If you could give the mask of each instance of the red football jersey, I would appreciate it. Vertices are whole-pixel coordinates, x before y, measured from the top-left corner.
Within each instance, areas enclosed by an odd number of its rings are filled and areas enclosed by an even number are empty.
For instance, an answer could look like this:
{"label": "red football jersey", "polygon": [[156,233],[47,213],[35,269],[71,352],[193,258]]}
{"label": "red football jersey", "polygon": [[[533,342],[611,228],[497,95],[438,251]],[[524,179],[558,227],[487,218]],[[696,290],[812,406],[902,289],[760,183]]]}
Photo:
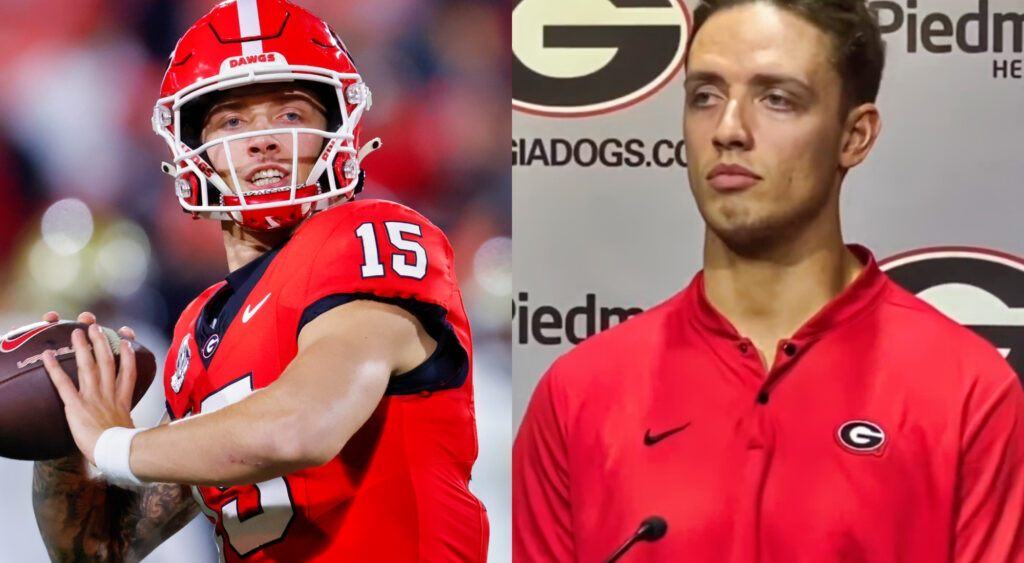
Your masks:
{"label": "red football jersey", "polygon": [[210,412],[245,398],[252,391],[272,384],[296,355],[298,331],[318,314],[349,300],[370,298],[400,305],[414,313],[439,345],[430,358],[412,372],[393,378],[377,410],[331,462],[250,486],[193,488],[196,498],[214,525],[225,561],[385,561],[485,561],[489,525],[482,505],[468,489],[471,468],[477,456],[477,446],[471,370],[472,338],[454,274],[451,247],[439,229],[415,212],[392,202],[368,200],[342,204],[319,214],[302,224],[288,242],[229,275],[227,280],[208,289],[186,309],[179,320],[165,366],[165,392],[169,414],[175,419]]}
{"label": "red football jersey", "polygon": [[651,515],[662,516],[669,527],[661,540],[634,545],[623,561],[684,561],[690,563],[918,563],[953,562],[1002,563],[1024,561],[1024,396],[1019,379],[993,346],[887,279],[864,248],[853,248],[867,265],[856,281],[788,339],[780,342],[774,365],[766,371],[753,345],[707,302],[700,273],[688,288],[660,305],[580,344],[552,366],[536,388],[513,448],[514,559],[517,563],[603,561]]}

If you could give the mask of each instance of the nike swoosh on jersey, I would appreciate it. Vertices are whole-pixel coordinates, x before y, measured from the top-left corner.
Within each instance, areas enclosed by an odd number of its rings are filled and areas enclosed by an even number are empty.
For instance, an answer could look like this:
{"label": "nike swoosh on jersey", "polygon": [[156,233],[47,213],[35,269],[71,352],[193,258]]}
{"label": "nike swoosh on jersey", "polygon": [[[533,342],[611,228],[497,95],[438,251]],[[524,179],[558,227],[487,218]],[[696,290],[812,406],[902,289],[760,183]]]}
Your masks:
{"label": "nike swoosh on jersey", "polygon": [[648,446],[653,445],[670,436],[687,428],[690,424],[689,422],[683,425],[660,433],[652,435],[650,429],[647,430],[644,437],[644,444]]}
{"label": "nike swoosh on jersey", "polygon": [[5,338],[0,342],[0,352],[8,353],[13,351],[29,340],[32,337],[53,325],[55,323],[49,323],[29,331],[12,340]]}
{"label": "nike swoosh on jersey", "polygon": [[248,304],[243,312],[242,321],[243,323],[247,323],[270,297],[271,293],[268,293],[254,308]]}

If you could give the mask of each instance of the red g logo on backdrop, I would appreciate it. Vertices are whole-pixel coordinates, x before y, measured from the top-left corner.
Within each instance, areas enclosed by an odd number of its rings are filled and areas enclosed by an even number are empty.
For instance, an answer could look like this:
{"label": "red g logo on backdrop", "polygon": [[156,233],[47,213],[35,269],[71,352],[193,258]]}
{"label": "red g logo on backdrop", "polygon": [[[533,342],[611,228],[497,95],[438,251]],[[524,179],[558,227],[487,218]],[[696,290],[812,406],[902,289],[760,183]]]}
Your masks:
{"label": "red g logo on backdrop", "polygon": [[513,109],[523,112],[554,117],[579,117],[611,112],[630,106],[654,94],[670,81],[681,68],[692,22],[683,0],[517,0],[512,17],[512,79]]}
{"label": "red g logo on backdrop", "polygon": [[971,329],[991,342],[1004,356],[1024,381],[1024,259],[999,251],[981,248],[963,247],[936,247],[919,249],[896,255],[881,261],[880,266],[896,283],[929,303],[957,322]]}

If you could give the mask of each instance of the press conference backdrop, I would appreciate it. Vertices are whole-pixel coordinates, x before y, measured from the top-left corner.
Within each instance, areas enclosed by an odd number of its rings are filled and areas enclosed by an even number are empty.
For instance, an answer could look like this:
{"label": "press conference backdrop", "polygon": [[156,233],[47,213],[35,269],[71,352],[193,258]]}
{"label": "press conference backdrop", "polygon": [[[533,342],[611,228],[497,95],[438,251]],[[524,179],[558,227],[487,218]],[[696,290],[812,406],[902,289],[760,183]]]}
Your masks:
{"label": "press conference backdrop", "polygon": [[[682,127],[683,95],[682,57],[695,0],[520,0],[513,11],[513,111],[512,120],[514,269],[513,326],[514,414],[517,427],[535,384],[552,361],[587,336],[661,302],[685,286],[700,267],[703,226],[688,189]],[[957,320],[990,339],[1018,371],[1024,375],[1024,205],[1024,146],[1019,133],[1024,127],[1024,0],[876,0],[868,3],[878,14],[888,51],[879,102],[883,123],[881,137],[868,159],[848,176],[843,186],[842,217],[847,240],[868,245],[896,280]]]}

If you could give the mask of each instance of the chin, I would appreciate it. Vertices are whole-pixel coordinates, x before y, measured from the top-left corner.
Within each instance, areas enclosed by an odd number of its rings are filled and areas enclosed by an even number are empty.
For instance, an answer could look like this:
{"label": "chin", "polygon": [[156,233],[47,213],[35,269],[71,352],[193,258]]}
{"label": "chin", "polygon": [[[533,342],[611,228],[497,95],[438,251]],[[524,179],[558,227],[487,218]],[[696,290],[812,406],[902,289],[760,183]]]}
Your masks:
{"label": "chin", "polygon": [[769,211],[755,206],[737,205],[733,204],[721,205],[704,215],[708,230],[734,252],[744,255],[756,255],[786,244],[823,218],[826,207],[822,205],[809,205],[793,209]]}
{"label": "chin", "polygon": [[713,201],[702,210],[702,214],[709,227],[716,232],[724,234],[731,233],[760,232],[778,222],[768,213],[753,202],[733,199]]}
{"label": "chin", "polygon": [[708,224],[709,230],[729,248],[740,254],[748,254],[772,246],[779,238],[779,234],[776,229],[769,228],[763,225],[733,225],[723,228],[719,228]]}
{"label": "chin", "polygon": [[728,247],[738,253],[747,254],[772,246],[785,236],[789,223],[783,218],[755,210],[746,205],[736,205],[737,202],[729,202],[703,214],[708,230]]}

